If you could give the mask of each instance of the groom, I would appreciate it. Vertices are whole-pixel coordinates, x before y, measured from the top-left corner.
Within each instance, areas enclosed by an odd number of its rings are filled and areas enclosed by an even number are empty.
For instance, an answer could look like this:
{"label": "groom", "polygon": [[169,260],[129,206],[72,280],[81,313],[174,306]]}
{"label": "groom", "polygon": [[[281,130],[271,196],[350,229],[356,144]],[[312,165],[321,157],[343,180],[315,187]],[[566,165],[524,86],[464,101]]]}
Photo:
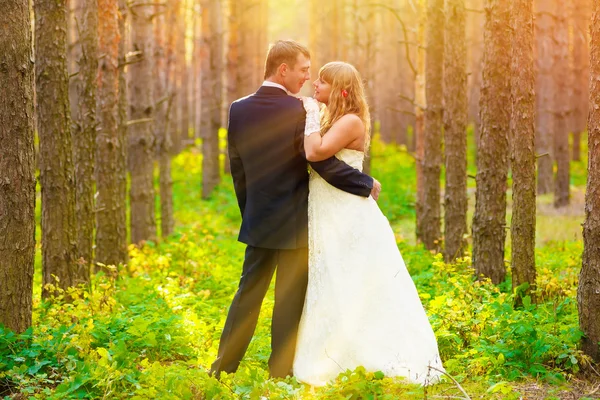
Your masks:
{"label": "groom", "polygon": [[[306,81],[310,79],[310,53],[305,47],[293,41],[278,41],[270,47],[265,64],[265,81],[256,93],[235,101],[230,107],[228,134],[230,164],[236,194],[242,217],[239,240],[247,245],[239,287],[231,305],[221,337],[217,359],[212,365],[210,374],[219,376],[221,372],[231,373],[236,371],[253,336],[262,302],[276,268],[275,301],[272,320],[271,356],[268,363],[271,377],[285,377],[292,374],[297,332],[303,308],[308,278],[308,170],[303,148],[304,129],[306,114],[301,101],[289,95],[298,93]],[[381,187],[377,181],[333,157],[320,162],[310,162],[311,167],[332,185],[347,192],[360,196],[377,198]]]}

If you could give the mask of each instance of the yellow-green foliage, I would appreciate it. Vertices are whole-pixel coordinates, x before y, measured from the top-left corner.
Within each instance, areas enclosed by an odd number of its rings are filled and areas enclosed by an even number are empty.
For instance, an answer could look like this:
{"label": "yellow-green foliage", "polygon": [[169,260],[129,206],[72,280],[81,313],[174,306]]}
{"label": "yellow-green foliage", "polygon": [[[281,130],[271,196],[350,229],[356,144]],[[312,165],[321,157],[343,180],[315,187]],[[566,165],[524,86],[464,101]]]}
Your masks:
{"label": "yellow-green foliage", "polygon": [[[39,399],[86,398],[129,399],[311,399],[378,399],[423,398],[425,389],[360,369],[342,374],[334,385],[314,390],[291,379],[270,381],[266,368],[270,350],[270,319],[273,302],[272,289],[265,300],[256,334],[237,374],[223,377],[221,381],[208,377],[207,370],[215,356],[227,309],[238,283],[244,247],[235,240],[240,217],[229,177],[217,190],[210,201],[201,201],[201,155],[194,148],[176,157],[173,162],[176,219],[179,223],[176,233],[162,243],[150,243],[142,248],[130,247],[130,264],[116,267],[107,277],[103,272],[94,277],[89,288],[69,291],[73,303],[63,302],[64,293],[57,289],[51,302],[36,302],[34,309],[34,326],[21,336],[0,328],[0,394],[20,393]],[[553,243],[537,250],[539,306],[526,302],[522,309],[513,309],[509,281],[497,287],[487,282],[474,282],[469,257],[450,265],[421,248],[409,245],[399,237],[399,245],[418,289],[437,336],[441,354],[448,372],[467,389],[488,398],[519,398],[513,386],[523,379],[565,380],[588,361],[576,348],[580,335],[577,325],[576,286],[582,248],[578,242]],[[384,190],[379,203],[395,227],[414,219],[414,159],[403,150],[374,141],[373,173],[383,182]],[[428,394],[461,395],[450,379],[428,390]]]}

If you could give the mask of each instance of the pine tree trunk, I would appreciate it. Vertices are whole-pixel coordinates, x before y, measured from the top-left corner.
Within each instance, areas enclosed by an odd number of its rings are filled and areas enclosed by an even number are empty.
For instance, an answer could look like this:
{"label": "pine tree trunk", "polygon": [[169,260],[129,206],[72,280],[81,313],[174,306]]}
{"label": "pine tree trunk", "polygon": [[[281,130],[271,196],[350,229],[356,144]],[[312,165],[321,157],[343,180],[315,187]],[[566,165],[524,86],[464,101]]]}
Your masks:
{"label": "pine tree trunk", "polygon": [[202,16],[204,47],[207,52],[203,55],[202,98],[202,116],[201,133],[203,141],[203,164],[202,168],[203,174],[202,197],[207,199],[220,181],[219,148],[219,142],[218,133],[221,126],[221,105],[222,101],[221,94],[222,84],[221,75],[223,67],[222,52],[222,37],[219,33],[222,19],[220,6],[218,0],[205,0]]}
{"label": "pine tree trunk", "polygon": [[420,240],[423,228],[423,207],[425,196],[425,190],[423,173],[424,155],[424,140],[425,136],[424,127],[424,107],[426,107],[425,70],[425,33],[426,7],[423,0],[418,4],[417,19],[417,31],[416,40],[419,45],[417,49],[416,64],[417,74],[415,78],[415,127],[413,137],[416,161],[416,182],[417,186],[416,201],[416,234],[417,240]]}
{"label": "pine tree trunk", "polygon": [[511,128],[511,160],[513,200],[511,230],[512,268],[512,278],[513,290],[525,283],[529,283],[529,289],[518,293],[517,303],[520,303],[520,295],[533,295],[536,281],[535,252],[536,205],[535,146],[535,96],[534,53],[533,0],[513,0],[512,25],[511,103],[512,107]]}
{"label": "pine tree trunk", "polygon": [[600,305],[600,250],[599,246],[600,240],[600,1],[594,0],[591,27],[590,67],[590,86],[588,130],[588,174],[585,201],[585,220],[583,226],[584,249],[577,296],[580,328],[584,334],[582,341],[582,350],[596,361],[600,362]]}
{"label": "pine tree trunk", "polygon": [[119,31],[118,0],[98,0],[98,23],[99,52],[103,57],[99,60],[98,91],[99,130],[96,140],[97,155],[96,160],[96,183],[97,195],[96,218],[96,260],[105,265],[116,265],[126,262],[127,243],[124,194],[120,189],[119,166],[123,143],[120,137],[119,124],[119,51],[120,36]]}
{"label": "pine tree trunk", "polygon": [[506,190],[509,148],[508,143],[508,134],[510,127],[510,111],[507,106],[510,102],[510,37],[510,4],[504,0],[486,0],[486,20],[484,36],[483,81],[480,106],[481,112],[481,132],[477,158],[476,193],[476,202],[473,223],[473,263],[477,276],[489,277],[496,285],[505,279],[504,251],[506,231]]}
{"label": "pine tree trunk", "polygon": [[573,138],[572,159],[575,161],[581,161],[581,134],[586,130],[589,100],[589,70],[590,66],[589,53],[588,32],[590,17],[590,5],[589,0],[579,0],[576,4],[572,2],[573,16],[573,71],[574,83],[573,87],[574,93],[574,100],[573,104],[574,108],[573,121]]}
{"label": "pine tree trunk", "polygon": [[128,122],[129,118],[128,111],[128,94],[127,79],[125,71],[126,55],[129,42],[129,37],[127,27],[128,13],[127,0],[118,0],[119,14],[119,29],[120,39],[118,47],[119,75],[118,126],[118,142],[120,150],[117,155],[117,164],[116,169],[118,177],[118,197],[117,201],[118,217],[123,230],[125,233],[125,248],[118,248],[119,254],[119,258],[126,262],[128,261],[127,240],[127,210],[126,206],[127,200],[127,181],[128,171],[127,164],[128,142]]}
{"label": "pine tree trunk", "polygon": [[[469,42],[468,50],[470,53],[469,61],[470,60],[469,66],[470,72],[468,80],[468,89],[469,97],[468,101],[469,117],[469,121],[474,122],[474,134],[475,142],[477,145],[480,132],[480,127],[481,123],[479,106],[482,80],[482,66],[483,46],[482,33],[484,26],[485,18],[483,13],[477,12],[472,12],[468,15],[470,28],[468,44]],[[470,8],[483,11],[484,5],[484,0],[470,0]]]}
{"label": "pine tree trunk", "polygon": [[3,8],[0,14],[0,48],[4,49],[0,54],[0,106],[0,186],[0,266],[0,323],[10,329],[19,333],[24,331],[32,324],[32,302],[35,244],[35,206],[34,119],[34,71],[30,12],[28,2],[10,0],[3,3]]}
{"label": "pine tree trunk", "polygon": [[555,117],[554,150],[557,166],[557,170],[554,188],[554,206],[558,208],[569,204],[570,190],[570,176],[569,169],[570,163],[569,140],[569,116],[570,107],[569,103],[571,98],[570,92],[571,88],[569,82],[569,31],[567,15],[568,8],[564,1],[559,1],[556,16],[556,23],[555,40],[556,46],[555,59],[553,69],[553,74],[555,90],[553,102],[553,113]]}
{"label": "pine tree trunk", "polygon": [[77,76],[77,96],[79,103],[73,123],[73,139],[75,166],[77,230],[77,246],[79,262],[87,266],[84,276],[78,277],[84,281],[89,281],[89,274],[93,260],[93,253],[95,222],[94,207],[95,180],[94,171],[95,160],[97,119],[96,112],[97,101],[98,53],[98,0],[81,0],[77,21],[81,50],[77,63],[79,72]]}
{"label": "pine tree trunk", "polygon": [[131,241],[136,244],[146,240],[153,240],[156,235],[154,208],[153,168],[154,160],[154,134],[153,130],[154,116],[154,104],[152,78],[153,49],[152,42],[152,20],[153,8],[151,4],[139,4],[132,13],[132,22],[131,35],[133,51],[140,52],[137,60],[129,66],[129,101],[131,124],[129,131],[129,154],[128,161],[131,180],[130,188],[131,220]]}
{"label": "pine tree trunk", "polygon": [[[240,40],[239,23],[239,8],[238,1],[234,0],[229,0],[228,36],[227,47],[226,74],[227,74],[226,103],[228,106],[243,95],[240,93],[239,55],[239,44]],[[225,154],[224,173],[230,173],[230,164],[228,156],[228,150],[226,149]],[[199,42],[201,43],[202,35],[200,34]],[[230,119],[228,113],[226,122]],[[227,114],[229,111],[229,107],[227,108]]]}
{"label": "pine tree trunk", "polygon": [[165,22],[165,14],[159,9],[160,5],[156,5],[156,10],[154,39],[155,47],[154,79],[156,99],[156,122],[155,126],[156,130],[155,134],[157,143],[157,154],[159,162],[159,175],[161,222],[161,235],[164,239],[171,234],[174,228],[172,183],[171,170],[171,141],[169,127],[172,104],[168,86],[170,73],[166,57],[166,44],[167,32]]}
{"label": "pine tree trunk", "polygon": [[187,10],[186,3],[182,0],[180,8],[179,20],[177,24],[177,28],[179,32],[177,36],[177,75],[179,79],[179,85],[177,94],[177,98],[179,114],[175,122],[178,126],[177,130],[179,133],[176,142],[177,146],[173,146],[172,151],[176,154],[180,153],[184,148],[189,138],[189,76],[186,55],[186,20]]}
{"label": "pine tree trunk", "polygon": [[555,46],[553,42],[553,33],[554,21],[552,16],[555,12],[556,0],[536,0],[536,17],[535,21],[536,37],[536,63],[537,67],[536,76],[536,127],[536,151],[539,156],[537,160],[537,168],[538,172],[537,189],[538,194],[546,194],[553,192],[553,145],[554,119],[551,109],[554,96],[554,84],[552,78]]}
{"label": "pine tree trunk", "polygon": [[444,64],[444,100],[445,108],[444,113],[445,169],[446,173],[444,201],[444,230],[445,244],[444,255],[447,262],[462,256],[466,247],[466,242],[464,237],[467,232],[467,140],[466,135],[468,112],[466,58],[466,38],[465,27],[466,13],[464,0],[447,0],[446,5]]}
{"label": "pine tree trunk", "polygon": [[79,102],[78,95],[78,70],[79,72],[78,61],[81,56],[81,44],[79,34],[82,25],[81,14],[83,0],[67,0],[68,13],[69,13],[67,20],[68,26],[68,50],[67,54],[68,66],[68,70],[70,78],[69,83],[69,94],[71,114],[73,116],[78,115],[78,106]]}
{"label": "pine tree trunk", "polygon": [[[81,277],[85,276],[85,266],[77,263],[75,212],[75,181],[72,151],[69,94],[69,84],[67,68],[67,9],[65,0],[35,2],[35,40],[37,120],[40,149],[40,175],[42,202],[42,259],[44,296],[48,295],[45,284],[54,284],[64,289],[85,282]],[[53,276],[58,277],[58,283]]]}
{"label": "pine tree trunk", "polygon": [[440,179],[442,159],[443,96],[443,87],[444,31],[444,0],[427,0],[427,29],[426,64],[426,97],[427,107],[425,111],[424,152],[424,157],[422,161],[424,194],[423,202],[421,208],[421,222],[418,237],[428,250],[440,251],[441,229]]}

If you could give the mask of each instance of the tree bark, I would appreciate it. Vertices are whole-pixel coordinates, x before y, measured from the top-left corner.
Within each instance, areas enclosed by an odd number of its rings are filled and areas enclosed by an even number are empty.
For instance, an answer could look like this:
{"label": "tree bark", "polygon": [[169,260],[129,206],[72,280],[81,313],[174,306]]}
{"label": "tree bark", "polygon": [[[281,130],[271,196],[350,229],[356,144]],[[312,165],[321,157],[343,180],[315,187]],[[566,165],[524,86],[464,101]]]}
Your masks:
{"label": "tree bark", "polygon": [[69,81],[67,69],[67,9],[65,0],[35,2],[35,57],[37,112],[37,119],[40,148],[40,174],[42,205],[42,257],[44,296],[49,294],[45,284],[54,284],[64,289],[86,282],[80,278],[85,276],[85,266],[76,262],[75,183],[72,151],[69,94]]}
{"label": "tree bark", "polygon": [[77,84],[77,98],[79,102],[76,115],[73,122],[73,138],[75,165],[77,229],[77,245],[79,262],[86,266],[85,275],[79,278],[84,281],[88,281],[90,269],[93,261],[93,250],[95,225],[94,204],[95,183],[94,168],[95,161],[97,118],[96,114],[97,98],[98,56],[98,0],[80,0],[80,12],[76,13],[77,17],[77,24],[81,49],[77,63],[78,67]]}
{"label": "tree bark", "polygon": [[510,104],[510,56],[511,52],[510,33],[510,3],[503,0],[486,0],[486,21],[484,35],[483,79],[480,108],[481,112],[481,132],[477,158],[476,193],[476,202],[473,223],[473,263],[477,276],[489,277],[496,285],[505,279],[504,251],[506,231],[506,190],[509,148],[508,143],[508,134],[510,127],[510,111],[507,105]]}
{"label": "tree bark", "polygon": [[127,0],[118,0],[119,14],[119,27],[120,39],[118,47],[119,71],[118,128],[118,141],[120,150],[117,155],[117,164],[116,169],[118,177],[118,202],[117,206],[120,223],[124,225],[125,239],[125,248],[119,248],[119,257],[123,262],[127,262],[128,258],[127,243],[127,210],[126,206],[127,198],[127,176],[128,172],[127,165],[128,133],[128,127],[127,123],[129,119],[128,112],[128,94],[127,79],[125,71],[126,56],[129,39],[127,28],[128,11],[127,4]]}
{"label": "tree bark", "polygon": [[558,1],[557,5],[555,39],[556,46],[555,59],[553,69],[553,76],[555,89],[553,103],[553,113],[555,117],[554,150],[557,166],[557,170],[554,188],[554,206],[558,208],[569,204],[570,190],[570,176],[569,169],[570,163],[569,140],[569,135],[570,101],[572,97],[570,93],[571,87],[569,80],[569,31],[567,15],[568,8],[564,1]]}
{"label": "tree bark", "polygon": [[24,331],[32,324],[32,300],[35,242],[35,184],[34,115],[34,69],[30,12],[28,2],[9,0],[4,5],[0,18],[0,48],[4,49],[0,54],[0,136],[0,216],[0,306],[0,323],[10,329],[19,333]]}
{"label": "tree bark", "polygon": [[[482,33],[485,21],[484,14],[480,12],[469,12],[470,37],[468,41],[469,45],[468,51],[470,52],[469,63],[470,72],[468,80],[468,89],[469,97],[468,101],[469,115],[469,120],[474,123],[474,139],[477,146],[481,126],[479,106],[482,80],[482,66],[483,46]],[[484,0],[470,0],[470,8],[483,11],[484,5]]]}
{"label": "tree bark", "polygon": [[417,240],[420,240],[420,236],[423,229],[423,212],[422,210],[425,199],[425,190],[423,172],[424,148],[424,120],[425,118],[424,111],[427,106],[426,101],[425,76],[425,31],[426,11],[424,1],[418,2],[417,21],[417,31],[416,40],[419,45],[416,52],[416,64],[417,74],[415,78],[415,103],[414,107],[415,111],[415,127],[413,135],[414,146],[416,157],[416,182],[417,186],[416,201],[416,234]]}
{"label": "tree bark", "polygon": [[427,0],[427,20],[426,73],[425,77],[426,85],[426,100],[427,104],[424,121],[425,126],[424,135],[424,156],[422,160],[424,195],[423,202],[420,207],[420,221],[417,237],[428,250],[440,251],[441,227],[441,220],[440,179],[442,159],[443,98],[444,30],[444,0]]}
{"label": "tree bark", "polygon": [[169,126],[171,117],[172,101],[169,84],[170,71],[166,56],[167,29],[165,27],[165,16],[157,4],[156,11],[154,39],[155,47],[154,80],[157,100],[155,132],[157,147],[157,154],[159,162],[159,180],[161,220],[161,235],[163,239],[171,234],[174,228],[172,182],[171,169],[171,140]]}
{"label": "tree bark", "polygon": [[535,249],[536,210],[535,141],[535,92],[534,55],[533,0],[513,0],[512,27],[511,100],[512,111],[511,124],[511,160],[513,200],[511,229],[512,271],[512,280],[513,290],[526,282],[530,289],[517,293],[517,304],[521,303],[521,297],[526,295],[533,296],[536,282]]}
{"label": "tree bark", "polygon": [[177,94],[177,106],[175,110],[179,111],[174,121],[178,128],[173,131],[178,133],[172,145],[172,152],[176,154],[180,153],[183,149],[189,137],[189,78],[188,67],[186,57],[186,21],[187,9],[185,1],[181,1],[179,6],[180,8],[178,16],[177,27],[178,33],[176,37],[177,43],[177,62],[176,60],[178,81]]}
{"label": "tree bark", "polygon": [[99,63],[98,86],[98,113],[100,127],[96,140],[96,147],[97,151],[96,164],[97,205],[96,210],[96,261],[105,265],[116,265],[126,262],[127,241],[126,232],[126,220],[124,216],[125,201],[124,194],[120,191],[119,167],[119,160],[122,153],[123,140],[120,136],[119,125],[119,44],[121,40],[119,29],[118,0],[98,0],[99,22],[98,36],[99,40],[99,53],[103,55]]}
{"label": "tree bark", "polygon": [[132,26],[131,31],[132,49],[140,54],[135,63],[129,65],[129,83],[130,87],[129,100],[130,113],[129,146],[128,168],[131,176],[130,193],[131,215],[131,242],[137,244],[146,240],[153,240],[156,235],[154,208],[153,168],[154,160],[154,138],[153,125],[155,118],[152,78],[153,48],[152,41],[152,24],[153,4],[139,4],[132,13]]}
{"label": "tree bark", "polygon": [[573,18],[573,44],[572,48],[573,54],[573,76],[574,80],[573,91],[574,89],[573,103],[574,111],[572,120],[573,132],[572,160],[577,161],[581,161],[581,134],[586,130],[589,100],[589,67],[590,69],[588,34],[588,30],[590,18],[590,5],[589,0],[579,0],[576,4],[572,2]]}
{"label": "tree bark", "polygon": [[585,220],[583,226],[584,251],[577,295],[580,327],[584,335],[582,339],[582,350],[596,361],[600,361],[600,304],[600,240],[600,1],[594,0],[591,27],[590,69],[590,87],[588,130],[588,174],[585,201]]}
{"label": "tree bark", "polygon": [[554,21],[552,16],[555,12],[556,6],[556,0],[536,0],[536,17],[535,21],[536,39],[536,63],[537,67],[536,76],[536,124],[537,128],[536,135],[536,151],[539,156],[537,160],[538,177],[537,186],[537,194],[546,194],[553,192],[553,157],[554,153],[552,148],[554,127],[554,119],[551,108],[554,95],[554,84],[552,78],[555,46],[553,40]]}
{"label": "tree bark", "polygon": [[205,0],[202,15],[203,37],[204,48],[206,52],[203,56],[202,97],[202,121],[200,129],[203,142],[202,148],[203,154],[203,164],[202,169],[203,173],[202,198],[208,198],[220,180],[219,149],[219,140],[218,133],[221,126],[222,80],[223,61],[222,57],[221,12],[218,0]]}
{"label": "tree bark", "polygon": [[467,232],[467,139],[466,135],[468,112],[466,59],[466,38],[465,27],[466,13],[464,0],[446,0],[446,7],[444,65],[444,101],[445,107],[444,114],[445,168],[446,174],[445,185],[444,208],[445,245],[444,254],[446,260],[451,261],[463,255],[467,244],[464,236]]}

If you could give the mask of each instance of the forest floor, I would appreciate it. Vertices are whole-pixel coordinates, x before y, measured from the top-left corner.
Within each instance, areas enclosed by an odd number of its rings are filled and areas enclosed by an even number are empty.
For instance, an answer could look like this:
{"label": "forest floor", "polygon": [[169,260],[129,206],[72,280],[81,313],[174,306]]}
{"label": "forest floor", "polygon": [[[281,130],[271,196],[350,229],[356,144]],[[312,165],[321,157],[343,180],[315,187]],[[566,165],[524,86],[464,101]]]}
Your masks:
{"label": "forest floor", "polygon": [[[273,292],[271,287],[263,307],[256,333],[238,373],[215,380],[206,373],[214,358],[229,303],[237,287],[245,247],[236,241],[240,218],[229,176],[217,189],[210,200],[201,200],[201,154],[194,148],[174,158],[173,167],[176,232],[167,239],[130,250],[130,262],[108,274],[97,273],[89,288],[72,291],[73,304],[63,302],[64,293],[57,290],[54,302],[40,302],[41,283],[40,246],[36,258],[34,326],[21,336],[0,328],[0,396],[9,399],[56,399],[75,398],[108,399],[431,399],[577,399],[600,398],[600,374],[578,348],[579,338],[576,293],[582,251],[581,230],[586,160],[572,164],[572,205],[559,211],[551,207],[552,195],[538,197],[537,239],[538,303],[513,309],[509,267],[507,281],[496,287],[488,282],[474,282],[469,256],[449,265],[414,242],[414,159],[401,149],[374,142],[372,174],[384,184],[379,205],[392,224],[400,248],[434,328],[445,367],[451,377],[436,386],[424,388],[363,371],[347,371],[328,387],[313,389],[292,379],[271,380],[267,372]],[[474,203],[474,181],[470,179],[470,217]],[[507,239],[507,266],[510,255],[510,243]],[[507,220],[510,224],[510,190]]]}

